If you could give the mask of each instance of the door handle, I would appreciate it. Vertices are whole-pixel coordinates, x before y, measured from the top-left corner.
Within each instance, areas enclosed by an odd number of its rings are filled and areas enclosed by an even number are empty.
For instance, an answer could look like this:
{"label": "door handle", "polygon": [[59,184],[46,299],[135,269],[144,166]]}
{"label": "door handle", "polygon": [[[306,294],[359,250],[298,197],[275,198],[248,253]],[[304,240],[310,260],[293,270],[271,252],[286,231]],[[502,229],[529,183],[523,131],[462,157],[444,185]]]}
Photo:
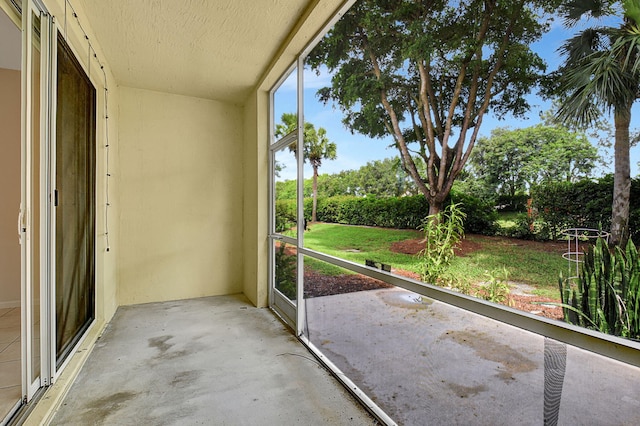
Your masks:
{"label": "door handle", "polygon": [[18,231],[19,243],[22,244],[22,237],[23,235],[26,231],[26,225],[24,222],[25,215],[21,203],[18,216]]}

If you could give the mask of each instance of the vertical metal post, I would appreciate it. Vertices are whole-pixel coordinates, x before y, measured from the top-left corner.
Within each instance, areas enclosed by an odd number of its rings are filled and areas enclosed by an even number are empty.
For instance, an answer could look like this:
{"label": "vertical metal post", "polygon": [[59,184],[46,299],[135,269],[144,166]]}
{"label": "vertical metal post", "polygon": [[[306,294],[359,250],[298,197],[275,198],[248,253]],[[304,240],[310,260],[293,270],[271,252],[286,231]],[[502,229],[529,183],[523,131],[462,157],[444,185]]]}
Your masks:
{"label": "vertical metal post", "polygon": [[303,105],[304,99],[303,95],[304,83],[303,79],[304,69],[304,57],[298,57],[297,72],[297,114],[298,136],[296,153],[297,165],[297,260],[296,323],[296,333],[299,337],[304,331],[304,320],[306,313],[304,309],[304,257],[299,250],[304,245],[304,138],[304,109]]}

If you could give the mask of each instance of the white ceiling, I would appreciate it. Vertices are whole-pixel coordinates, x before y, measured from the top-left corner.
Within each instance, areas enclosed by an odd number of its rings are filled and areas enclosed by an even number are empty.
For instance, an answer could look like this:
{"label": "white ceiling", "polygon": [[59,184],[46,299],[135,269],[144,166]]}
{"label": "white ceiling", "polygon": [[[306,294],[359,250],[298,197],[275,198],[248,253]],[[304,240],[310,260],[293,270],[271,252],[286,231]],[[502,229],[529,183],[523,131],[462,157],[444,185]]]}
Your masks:
{"label": "white ceiling", "polygon": [[19,70],[21,69],[21,31],[9,18],[1,8],[0,11],[0,68]]}
{"label": "white ceiling", "polygon": [[261,77],[277,51],[311,0],[80,0],[115,77],[120,85],[224,101],[241,104]]}

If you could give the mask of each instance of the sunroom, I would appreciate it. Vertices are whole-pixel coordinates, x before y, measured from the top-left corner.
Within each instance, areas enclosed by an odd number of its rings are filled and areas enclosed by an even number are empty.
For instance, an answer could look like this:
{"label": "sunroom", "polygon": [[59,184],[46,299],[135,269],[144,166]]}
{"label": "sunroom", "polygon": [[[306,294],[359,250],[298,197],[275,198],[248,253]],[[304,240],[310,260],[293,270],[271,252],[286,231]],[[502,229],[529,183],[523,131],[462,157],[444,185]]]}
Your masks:
{"label": "sunroom", "polygon": [[[2,284],[0,296],[0,403],[2,424],[63,424],[87,422],[161,424],[190,424],[206,418],[213,424],[299,423],[472,424],[639,424],[640,347],[637,341],[616,337],[472,297],[400,274],[377,261],[357,262],[306,243],[317,229],[305,219],[305,181],[317,172],[296,146],[305,136],[305,117],[311,117],[309,88],[317,90],[307,56],[356,0],[187,1],[0,0],[0,71],[2,147]],[[277,226],[277,198],[284,176],[294,183],[294,206],[286,229]],[[323,276],[325,270],[335,286],[357,281],[356,290],[311,294]],[[152,384],[151,369],[137,368],[152,359],[152,367],[171,375],[169,396]],[[252,411],[253,393],[281,398],[262,414]],[[242,371],[274,374],[251,388],[243,378]],[[144,398],[125,389],[136,380],[149,388]],[[292,113],[293,128],[279,128],[282,113]],[[294,369],[293,357],[309,362],[308,374]],[[194,397],[190,384],[209,381]],[[263,369],[263,353],[278,361]],[[325,111],[338,123],[341,111]],[[199,409],[205,417],[188,417]]]}

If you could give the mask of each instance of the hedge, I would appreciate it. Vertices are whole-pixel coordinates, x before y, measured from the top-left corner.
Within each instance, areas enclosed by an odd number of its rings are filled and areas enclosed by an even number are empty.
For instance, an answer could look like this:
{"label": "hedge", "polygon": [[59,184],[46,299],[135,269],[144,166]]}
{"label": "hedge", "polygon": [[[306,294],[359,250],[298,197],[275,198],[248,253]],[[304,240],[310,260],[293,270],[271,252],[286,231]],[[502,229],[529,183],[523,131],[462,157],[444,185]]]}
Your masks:
{"label": "hedge", "polygon": [[297,218],[297,209],[295,200],[277,200],[275,203],[275,232],[282,232],[288,229],[290,229],[296,226]]}
{"label": "hedge", "polygon": [[[610,227],[612,205],[613,183],[613,177],[609,175],[598,180],[583,180],[575,183],[565,182],[548,183],[534,187],[531,191],[532,205],[537,211],[538,218],[542,223],[543,228],[553,238],[557,237],[560,231],[567,228],[583,227],[608,231]],[[631,185],[629,233],[635,241],[640,235],[640,179],[632,179]]]}
{"label": "hedge", "polygon": [[[414,196],[381,198],[348,196],[320,197],[317,201],[317,220],[321,222],[382,227],[404,229],[416,229],[420,227],[428,214],[428,204],[423,195]],[[465,231],[472,233],[493,234],[496,229],[495,222],[497,215],[493,207],[467,195],[452,193],[448,202],[462,203],[462,210],[468,215],[465,224]],[[276,217],[280,214],[287,216],[280,219],[276,218],[276,224],[283,223],[290,223],[291,219],[290,212],[295,211],[295,200],[279,200],[276,204]],[[312,199],[307,198],[304,202],[304,213],[306,221],[311,219]]]}

